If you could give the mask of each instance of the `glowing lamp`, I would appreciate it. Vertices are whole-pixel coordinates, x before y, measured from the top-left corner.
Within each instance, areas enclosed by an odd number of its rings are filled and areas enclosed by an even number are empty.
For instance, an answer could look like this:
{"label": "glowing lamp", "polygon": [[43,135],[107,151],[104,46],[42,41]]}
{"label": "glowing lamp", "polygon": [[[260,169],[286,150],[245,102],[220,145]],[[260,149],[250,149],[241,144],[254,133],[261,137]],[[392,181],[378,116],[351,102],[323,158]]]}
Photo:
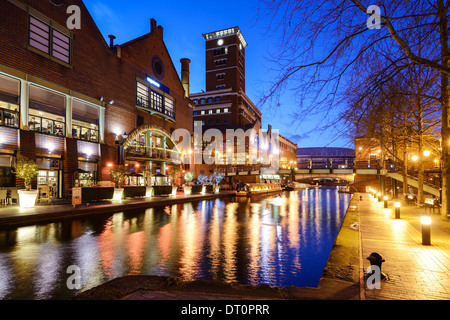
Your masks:
{"label": "glowing lamp", "polygon": [[422,216],[420,222],[421,220],[422,228],[422,244],[425,245],[430,245],[431,243],[431,217],[429,216]]}
{"label": "glowing lamp", "polygon": [[124,189],[122,188],[115,188],[114,190],[113,199],[111,200],[116,201],[121,201],[122,199]]}
{"label": "glowing lamp", "polygon": [[396,219],[400,219],[400,206],[401,206],[400,202],[396,202],[394,203],[395,211],[395,217]]}
{"label": "glowing lamp", "polygon": [[422,216],[420,220],[422,225],[431,225],[431,217],[429,216]]}
{"label": "glowing lamp", "polygon": [[34,207],[37,199],[38,194],[38,190],[28,190],[30,191],[22,190],[18,190],[19,198],[19,203],[21,208],[30,208]]}

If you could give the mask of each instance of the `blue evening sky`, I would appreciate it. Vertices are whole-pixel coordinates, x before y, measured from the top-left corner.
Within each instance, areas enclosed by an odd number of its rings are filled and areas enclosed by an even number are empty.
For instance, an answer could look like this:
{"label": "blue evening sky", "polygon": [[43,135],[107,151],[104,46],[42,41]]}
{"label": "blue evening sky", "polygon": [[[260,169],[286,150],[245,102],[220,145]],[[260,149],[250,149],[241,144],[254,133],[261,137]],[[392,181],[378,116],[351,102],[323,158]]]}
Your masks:
{"label": "blue evening sky", "polygon": [[319,116],[301,122],[295,121],[292,115],[296,108],[295,99],[291,93],[287,92],[282,96],[280,106],[261,105],[259,101],[261,97],[261,91],[268,87],[271,81],[276,74],[273,70],[277,67],[269,61],[269,57],[274,51],[279,38],[273,28],[268,31],[270,20],[264,12],[258,15],[258,0],[196,1],[167,0],[161,1],[155,1],[135,0],[126,2],[117,0],[83,0],[108,43],[107,35],[112,34],[116,36],[116,43],[120,44],[150,32],[150,19],[154,18],[164,29],[164,40],[179,75],[181,67],[179,62],[180,58],[189,58],[191,62],[191,93],[195,93],[205,89],[205,57],[204,50],[205,46],[202,34],[235,26],[239,26],[248,44],[246,51],[246,93],[263,113],[263,128],[267,128],[268,124],[301,147],[321,147],[325,146],[354,148],[352,144],[347,141],[337,137],[334,132],[325,132],[315,133],[311,132],[323,119]]}

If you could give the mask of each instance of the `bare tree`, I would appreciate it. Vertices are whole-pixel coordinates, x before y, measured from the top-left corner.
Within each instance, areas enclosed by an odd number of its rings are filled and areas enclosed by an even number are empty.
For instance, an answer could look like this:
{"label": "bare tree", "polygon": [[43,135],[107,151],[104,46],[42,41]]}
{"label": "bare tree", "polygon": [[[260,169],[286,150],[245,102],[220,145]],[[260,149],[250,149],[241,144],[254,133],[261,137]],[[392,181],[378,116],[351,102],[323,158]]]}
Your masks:
{"label": "bare tree", "polygon": [[[273,58],[279,63],[280,75],[268,90],[261,102],[273,102],[283,89],[290,88],[296,90],[303,101],[311,102],[311,94],[314,94],[314,104],[306,103],[300,106],[298,112],[313,111],[328,114],[339,107],[345,109],[340,103],[339,95],[348,83],[345,77],[362,61],[369,61],[370,57],[380,53],[382,48],[396,47],[401,55],[385,58],[393,63],[404,64],[413,63],[440,72],[440,110],[443,121],[441,126],[442,150],[442,218],[447,219],[450,212],[450,142],[448,116],[449,103],[450,50],[448,40],[448,20],[450,1],[438,0],[422,1],[418,0],[402,1],[387,0],[379,2],[380,15],[374,15],[372,10],[368,11],[369,5],[357,0],[261,0],[261,5],[273,18],[273,25],[283,30],[280,53]],[[375,28],[365,22],[374,20],[380,23],[380,29]],[[291,80],[296,85],[290,86]]]}

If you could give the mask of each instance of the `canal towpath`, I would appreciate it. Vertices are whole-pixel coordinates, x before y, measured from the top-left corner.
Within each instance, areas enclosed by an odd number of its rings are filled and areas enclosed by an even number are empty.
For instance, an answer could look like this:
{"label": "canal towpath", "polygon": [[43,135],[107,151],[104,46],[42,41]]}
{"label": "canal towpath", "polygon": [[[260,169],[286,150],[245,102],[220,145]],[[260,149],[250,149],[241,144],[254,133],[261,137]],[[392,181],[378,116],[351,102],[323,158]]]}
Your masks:
{"label": "canal towpath", "polygon": [[[362,200],[359,205],[360,211],[361,283],[361,299],[370,300],[450,300],[450,220],[441,219],[440,213],[431,211],[422,206],[410,205],[401,202],[400,219],[395,219],[394,200],[388,200],[388,209],[384,209],[384,204],[368,194],[362,194]],[[370,262],[367,258],[374,252],[379,253],[384,261],[381,266],[381,272],[387,275],[387,280],[381,281],[379,289],[369,289],[362,276],[368,269]],[[422,235],[421,216],[431,216],[431,245],[422,245]]]}

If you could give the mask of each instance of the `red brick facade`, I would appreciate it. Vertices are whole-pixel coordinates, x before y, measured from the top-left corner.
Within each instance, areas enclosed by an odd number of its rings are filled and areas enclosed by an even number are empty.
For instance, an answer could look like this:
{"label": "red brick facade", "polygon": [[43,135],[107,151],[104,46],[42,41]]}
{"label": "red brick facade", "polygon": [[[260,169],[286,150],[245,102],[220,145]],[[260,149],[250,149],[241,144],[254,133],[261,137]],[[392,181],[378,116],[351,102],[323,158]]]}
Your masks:
{"label": "red brick facade", "polygon": [[[109,180],[106,168],[108,163],[118,163],[117,153],[116,136],[131,133],[140,125],[152,125],[169,134],[179,127],[192,131],[192,102],[186,97],[183,86],[163,40],[163,28],[156,25],[156,21],[152,20],[150,33],[121,45],[110,47],[102,35],[84,4],[81,0],[68,0],[61,6],[56,6],[45,0],[0,0],[0,74],[11,76],[31,84],[36,84],[72,98],[78,98],[98,106],[104,116],[100,116],[100,140],[95,147],[89,146],[90,142],[80,141],[72,138],[69,131],[64,137],[57,137],[31,132],[24,121],[18,129],[0,127],[0,152],[18,151],[34,159],[37,155],[51,157],[56,155],[63,159],[64,185],[67,189],[71,184],[70,172],[79,168],[79,161],[95,161],[98,165],[98,180]],[[71,63],[67,64],[28,46],[29,26],[29,14],[71,33],[72,43]],[[145,81],[147,75],[158,80],[161,84],[170,89],[170,96],[174,101],[175,120],[156,113],[137,108],[137,80]],[[77,5],[81,10],[81,29],[67,30],[67,19],[71,16],[65,12],[70,5]],[[164,76],[155,74],[152,62],[153,57],[158,57],[164,69]],[[86,148],[90,148],[90,159],[86,159]],[[49,153],[48,144],[53,145],[53,150]],[[21,123],[24,116],[21,113]]]}

